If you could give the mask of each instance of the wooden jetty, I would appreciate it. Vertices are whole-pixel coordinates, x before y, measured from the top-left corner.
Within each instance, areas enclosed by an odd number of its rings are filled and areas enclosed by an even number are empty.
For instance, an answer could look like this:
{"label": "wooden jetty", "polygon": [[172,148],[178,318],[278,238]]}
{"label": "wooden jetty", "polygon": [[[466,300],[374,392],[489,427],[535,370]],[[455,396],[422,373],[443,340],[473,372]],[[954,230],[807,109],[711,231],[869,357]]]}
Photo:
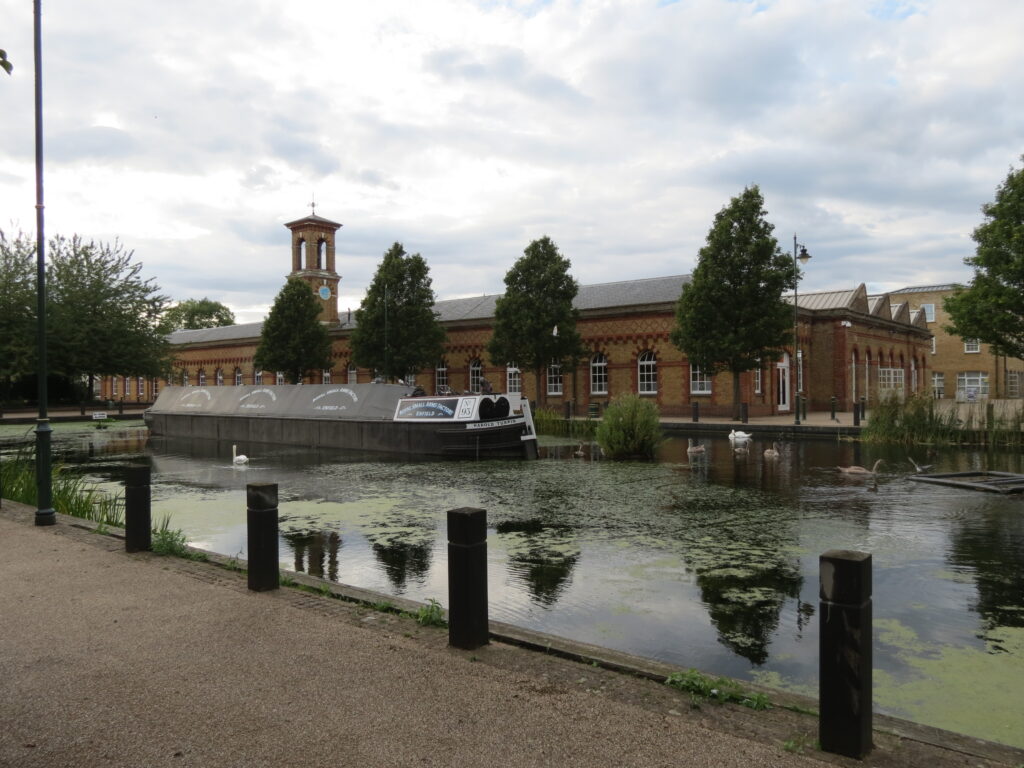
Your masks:
{"label": "wooden jetty", "polygon": [[916,481],[1005,494],[1016,493],[1024,493],[1024,475],[1015,473],[992,471],[970,471],[966,472],[917,474],[909,476]]}

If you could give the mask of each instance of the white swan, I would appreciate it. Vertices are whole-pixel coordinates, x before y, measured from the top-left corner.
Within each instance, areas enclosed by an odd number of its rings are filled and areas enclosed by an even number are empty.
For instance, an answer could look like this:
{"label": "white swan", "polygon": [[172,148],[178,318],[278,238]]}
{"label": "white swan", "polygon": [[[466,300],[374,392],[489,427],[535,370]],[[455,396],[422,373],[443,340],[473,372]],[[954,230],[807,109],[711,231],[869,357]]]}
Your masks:
{"label": "white swan", "polygon": [[934,465],[921,465],[917,464],[913,458],[908,456],[908,459],[915,469],[916,473],[920,474],[927,472],[932,469]]}
{"label": "white swan", "polygon": [[696,442],[693,438],[688,438],[688,444],[687,453],[691,455],[700,454],[704,454],[706,450],[705,446]]}
{"label": "white swan", "polygon": [[248,464],[249,460],[247,456],[243,454],[237,454],[237,446],[233,444],[232,449],[232,456],[233,464],[238,465],[243,465]]}
{"label": "white swan", "polygon": [[879,466],[883,463],[883,459],[878,459],[870,470],[867,469],[861,466],[854,465],[845,467],[837,467],[838,471],[844,474],[857,475],[875,475]]}
{"label": "white swan", "polygon": [[780,457],[779,443],[774,441],[772,447],[765,449],[764,454],[765,459],[776,459]]}
{"label": "white swan", "polygon": [[749,433],[747,433],[740,431],[732,430],[728,436],[731,441],[744,441],[752,439],[753,435]]}

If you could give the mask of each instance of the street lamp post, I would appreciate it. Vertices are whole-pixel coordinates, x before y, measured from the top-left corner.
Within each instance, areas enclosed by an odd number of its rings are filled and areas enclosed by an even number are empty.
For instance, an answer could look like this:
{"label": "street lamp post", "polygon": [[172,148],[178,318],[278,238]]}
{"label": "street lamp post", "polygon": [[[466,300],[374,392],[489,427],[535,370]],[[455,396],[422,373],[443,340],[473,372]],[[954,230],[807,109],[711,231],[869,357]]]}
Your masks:
{"label": "street lamp post", "polygon": [[793,236],[793,256],[796,273],[794,287],[794,368],[795,371],[794,386],[795,425],[801,425],[800,408],[801,384],[802,358],[799,350],[798,333],[798,287],[800,276],[800,264],[805,264],[811,257],[804,245],[798,242],[796,234]]}

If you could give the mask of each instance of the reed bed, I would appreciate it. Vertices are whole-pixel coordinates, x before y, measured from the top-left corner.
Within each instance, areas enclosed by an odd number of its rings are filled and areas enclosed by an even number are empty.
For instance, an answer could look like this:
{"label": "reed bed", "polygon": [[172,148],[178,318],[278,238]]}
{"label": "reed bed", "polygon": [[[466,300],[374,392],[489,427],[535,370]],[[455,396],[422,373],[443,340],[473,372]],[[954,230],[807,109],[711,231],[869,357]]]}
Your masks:
{"label": "reed bed", "polygon": [[1024,448],[1024,406],[1020,406],[1011,413],[996,414],[992,406],[984,403],[974,404],[964,409],[943,405],[924,393],[902,399],[894,395],[885,398],[871,411],[868,423],[862,431],[861,438],[866,442],[911,445],[978,445],[1003,448]]}
{"label": "reed bed", "polygon": [[537,434],[571,438],[590,441],[594,439],[597,426],[600,422],[591,418],[581,419],[566,419],[554,409],[540,408],[533,413],[534,423]]}

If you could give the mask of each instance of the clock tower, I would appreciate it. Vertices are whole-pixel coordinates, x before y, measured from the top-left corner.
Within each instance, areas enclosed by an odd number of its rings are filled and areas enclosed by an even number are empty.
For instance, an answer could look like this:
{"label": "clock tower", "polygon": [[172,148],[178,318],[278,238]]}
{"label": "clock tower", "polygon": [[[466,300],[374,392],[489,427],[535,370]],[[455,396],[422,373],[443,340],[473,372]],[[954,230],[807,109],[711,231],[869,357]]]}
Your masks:
{"label": "clock tower", "polygon": [[292,267],[289,277],[297,277],[308,284],[321,305],[320,322],[333,326],[339,322],[337,290],[341,277],[335,270],[335,233],[343,225],[316,215],[314,207],[313,214],[284,225],[292,232]]}

